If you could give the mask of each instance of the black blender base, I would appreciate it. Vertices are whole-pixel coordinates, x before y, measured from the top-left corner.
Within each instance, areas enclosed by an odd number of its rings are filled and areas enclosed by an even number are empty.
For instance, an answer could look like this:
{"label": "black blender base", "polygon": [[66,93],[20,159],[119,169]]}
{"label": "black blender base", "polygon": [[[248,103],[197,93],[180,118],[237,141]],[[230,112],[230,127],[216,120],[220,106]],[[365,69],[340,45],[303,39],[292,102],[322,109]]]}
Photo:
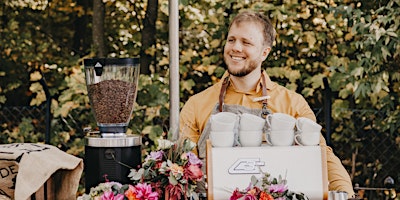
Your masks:
{"label": "black blender base", "polygon": [[126,125],[122,126],[108,126],[102,125],[104,126],[99,126],[99,129],[100,133],[109,134],[125,134],[127,130],[127,126]]}
{"label": "black blender base", "polygon": [[[86,193],[90,193],[90,188],[97,186],[100,183],[106,182],[106,180],[119,182],[123,184],[127,184],[133,182],[128,177],[131,168],[137,169],[141,162],[141,141],[139,144],[131,142],[132,138],[127,137],[128,142],[123,143],[119,142],[115,142],[114,140],[123,140],[120,138],[87,138],[88,140],[93,139],[93,141],[89,141],[85,148],[84,170],[85,178],[85,185]],[[121,145],[117,144],[121,143]]]}

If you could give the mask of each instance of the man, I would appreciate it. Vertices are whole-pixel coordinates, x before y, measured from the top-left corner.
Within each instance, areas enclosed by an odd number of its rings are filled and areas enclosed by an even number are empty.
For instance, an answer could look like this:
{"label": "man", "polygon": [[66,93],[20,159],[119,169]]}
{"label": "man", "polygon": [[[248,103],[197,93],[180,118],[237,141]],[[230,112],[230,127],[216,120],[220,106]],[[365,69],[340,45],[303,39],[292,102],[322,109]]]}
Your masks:
{"label": "man", "polygon": [[[187,137],[198,144],[198,153],[200,157],[205,157],[205,141],[208,137],[209,131],[209,125],[208,120],[210,115],[221,111],[236,112],[236,113],[247,112],[259,115],[264,116],[270,113],[286,113],[296,118],[301,117],[306,117],[316,121],[316,118],[305,99],[299,94],[289,90],[271,81],[267,74],[261,67],[271,50],[276,34],[275,30],[268,18],[261,14],[249,11],[245,11],[237,15],[231,22],[223,54],[227,69],[220,82],[193,96],[189,99],[182,109],[180,115],[180,132],[182,137]],[[334,154],[330,147],[326,147],[327,153],[327,164],[328,172],[329,190],[333,190],[346,191],[350,197],[354,195],[351,181],[349,176],[340,161]],[[326,146],[326,143],[321,134],[320,146]]]}

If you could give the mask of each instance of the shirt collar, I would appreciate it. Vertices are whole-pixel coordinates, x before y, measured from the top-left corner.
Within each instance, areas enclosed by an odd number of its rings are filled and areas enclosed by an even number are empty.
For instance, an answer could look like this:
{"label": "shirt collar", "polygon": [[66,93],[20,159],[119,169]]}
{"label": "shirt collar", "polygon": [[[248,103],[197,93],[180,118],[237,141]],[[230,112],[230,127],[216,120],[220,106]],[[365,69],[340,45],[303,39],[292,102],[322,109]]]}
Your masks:
{"label": "shirt collar", "polygon": [[[270,90],[274,88],[276,84],[275,82],[274,84],[273,80],[272,82],[269,76],[266,72],[267,71],[263,70],[263,73],[265,77],[266,86],[267,90]],[[262,84],[261,82],[260,85]]]}

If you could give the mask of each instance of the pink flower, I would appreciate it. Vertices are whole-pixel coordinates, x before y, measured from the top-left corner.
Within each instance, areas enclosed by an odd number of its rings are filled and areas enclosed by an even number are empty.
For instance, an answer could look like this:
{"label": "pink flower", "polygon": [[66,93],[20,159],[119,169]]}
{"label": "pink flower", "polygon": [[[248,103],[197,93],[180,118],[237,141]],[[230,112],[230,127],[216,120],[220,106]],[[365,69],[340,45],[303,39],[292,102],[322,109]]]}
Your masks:
{"label": "pink flower", "polygon": [[257,200],[257,197],[255,195],[251,194],[246,194],[244,198],[244,200]]}
{"label": "pink flower", "polygon": [[200,181],[202,179],[203,175],[202,171],[198,165],[193,165],[193,164],[189,166],[185,169],[185,176],[192,180]]}
{"label": "pink flower", "polygon": [[117,194],[115,197],[114,194],[112,191],[106,191],[106,193],[105,191],[101,197],[101,200],[122,200],[124,199],[124,195],[121,194]]}
{"label": "pink flower", "polygon": [[152,190],[151,185],[149,185],[146,183],[138,183],[134,188],[136,194],[136,198],[138,199],[145,200],[158,200],[158,193],[156,192],[152,192]]}
{"label": "pink flower", "polygon": [[287,190],[287,186],[284,184],[273,184],[269,186],[269,189],[270,193],[282,193],[286,191]]}

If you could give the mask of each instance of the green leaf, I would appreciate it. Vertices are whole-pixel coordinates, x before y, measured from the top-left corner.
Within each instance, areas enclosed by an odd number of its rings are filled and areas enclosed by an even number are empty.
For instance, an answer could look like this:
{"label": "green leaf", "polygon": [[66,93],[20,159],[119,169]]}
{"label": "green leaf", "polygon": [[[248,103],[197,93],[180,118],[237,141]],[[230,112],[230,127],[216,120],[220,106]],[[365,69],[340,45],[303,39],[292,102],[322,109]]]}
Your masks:
{"label": "green leaf", "polygon": [[387,60],[388,56],[391,56],[391,54],[388,49],[387,46],[382,46],[381,49],[382,53],[382,57],[383,57],[386,62]]}
{"label": "green leaf", "polygon": [[140,168],[139,170],[133,169],[131,169],[129,174],[128,177],[132,180],[138,181],[139,180],[143,177],[144,173],[144,168]]}
{"label": "green leaf", "polygon": [[364,68],[360,66],[356,67],[358,66],[355,66],[355,69],[352,70],[350,74],[353,76],[358,77],[362,77],[364,72]]}
{"label": "green leaf", "polygon": [[[393,31],[386,31],[386,34],[393,37],[397,38],[399,36]],[[388,30],[389,30],[389,29],[388,28]]]}
{"label": "green leaf", "polygon": [[192,91],[193,86],[195,86],[195,82],[191,79],[185,81],[181,81],[181,85],[180,83],[182,90],[191,91]]}

